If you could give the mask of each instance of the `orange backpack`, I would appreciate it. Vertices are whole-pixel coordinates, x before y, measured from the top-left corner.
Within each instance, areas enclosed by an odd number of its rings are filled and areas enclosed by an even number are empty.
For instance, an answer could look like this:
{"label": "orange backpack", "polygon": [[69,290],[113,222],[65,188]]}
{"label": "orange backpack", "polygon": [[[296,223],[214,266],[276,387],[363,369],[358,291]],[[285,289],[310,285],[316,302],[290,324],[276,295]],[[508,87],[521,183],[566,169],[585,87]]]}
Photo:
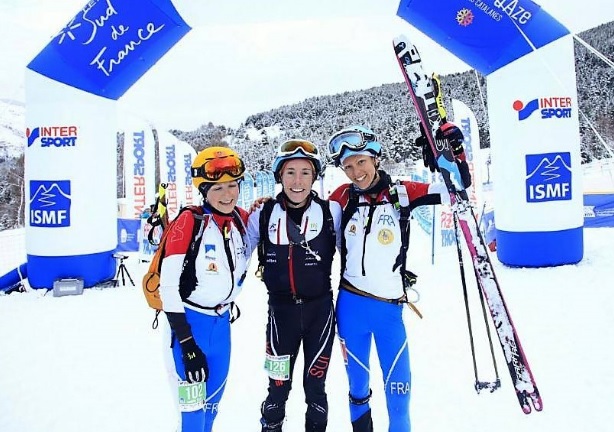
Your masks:
{"label": "orange backpack", "polygon": [[[160,281],[160,273],[168,234],[173,226],[176,222],[180,214],[187,210],[191,212],[195,220],[192,233],[190,246],[186,252],[182,269],[182,274],[181,279],[184,280],[187,275],[191,280],[195,280],[195,261],[202,238],[202,232],[206,226],[206,217],[203,213],[202,207],[196,206],[187,206],[180,209],[179,213],[175,219],[166,226],[157,249],[153,256],[148,269],[142,280],[142,286],[146,301],[151,308],[157,311],[152,325],[153,329],[157,328],[158,322],[158,316],[162,308],[162,302],[159,291]],[[203,227],[203,221],[205,221],[205,225]],[[185,274],[190,272],[190,276]]]}

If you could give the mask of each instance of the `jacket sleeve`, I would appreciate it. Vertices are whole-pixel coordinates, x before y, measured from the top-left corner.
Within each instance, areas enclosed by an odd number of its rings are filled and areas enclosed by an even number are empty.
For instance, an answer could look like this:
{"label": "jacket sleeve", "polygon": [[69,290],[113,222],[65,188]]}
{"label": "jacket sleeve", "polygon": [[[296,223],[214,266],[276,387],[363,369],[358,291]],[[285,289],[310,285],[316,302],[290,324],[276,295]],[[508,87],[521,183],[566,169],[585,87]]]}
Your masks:
{"label": "jacket sleeve", "polygon": [[247,224],[247,248],[248,246],[247,254],[248,258],[251,255],[255,248],[256,249],[260,240],[259,223],[260,215],[262,210],[262,206],[250,212]]}

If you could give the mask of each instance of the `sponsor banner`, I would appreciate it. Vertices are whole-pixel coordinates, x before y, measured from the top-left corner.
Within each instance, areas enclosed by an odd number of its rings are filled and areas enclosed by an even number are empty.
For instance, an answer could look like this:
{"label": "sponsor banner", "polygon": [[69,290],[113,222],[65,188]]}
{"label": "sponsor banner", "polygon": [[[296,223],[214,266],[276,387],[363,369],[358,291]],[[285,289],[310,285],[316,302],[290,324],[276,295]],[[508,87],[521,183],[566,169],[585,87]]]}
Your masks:
{"label": "sponsor banner", "polygon": [[568,30],[537,4],[530,0],[449,0],[438,2],[435,8],[431,0],[401,0],[396,14],[466,63],[485,75],[489,74],[542,47],[568,34]]}
{"label": "sponsor banner", "polygon": [[185,142],[177,140],[177,146],[178,152],[177,159],[180,163],[180,169],[177,169],[177,192],[179,204],[179,208],[188,205],[194,205],[200,203],[199,193],[193,186],[192,182],[191,169],[192,162],[196,156],[196,152],[192,146]]}
{"label": "sponsor banner", "polygon": [[[491,130],[492,154],[492,168],[490,174],[496,187],[494,191],[494,207],[497,213],[497,228],[506,231],[558,231],[583,226],[581,162],[577,96],[575,81],[573,41],[570,36],[550,44],[537,52],[527,56],[488,77],[488,101]],[[565,110],[565,115],[556,115],[557,109]],[[531,77],[521,82],[517,78],[521,76]],[[556,80],[551,74],[556,70]],[[556,114],[549,115],[553,108]]]}
{"label": "sponsor banner", "polygon": [[178,153],[179,140],[168,132],[160,131],[158,135],[159,143],[159,152],[160,182],[167,184],[166,191],[167,209],[170,221],[178,214],[179,205],[178,184],[178,170],[184,171],[183,162],[177,159]]}
{"label": "sponsor banner", "polygon": [[614,192],[612,193],[584,194],[584,226],[589,228],[596,227],[614,227]]}
{"label": "sponsor banner", "polygon": [[467,162],[472,180],[472,186],[467,189],[469,199],[474,208],[482,206],[484,199],[481,188],[482,184],[482,176],[478,159],[478,154],[480,150],[480,141],[478,125],[475,116],[469,107],[461,101],[456,99],[452,99],[452,107],[454,114],[454,123],[459,127],[463,134],[464,140],[463,144]]}
{"label": "sponsor banner", "polygon": [[254,189],[254,179],[251,174],[246,171],[244,174],[244,180],[240,184],[240,191],[238,203],[238,206],[248,210],[253,202],[255,198]]}
{"label": "sponsor banner", "polygon": [[254,176],[256,187],[256,198],[263,197],[265,196],[265,192],[268,188],[266,176],[266,173],[262,171],[257,171]]}
{"label": "sponsor banner", "polygon": [[25,179],[27,203],[26,210],[26,247],[28,255],[52,257],[56,256],[91,255],[98,252],[111,251],[115,248],[117,236],[117,201],[116,197],[117,163],[115,148],[117,126],[115,102],[94,96],[52,81],[31,71],[26,71],[26,96],[28,108],[26,112]]}
{"label": "sponsor banner", "polygon": [[496,212],[497,240],[497,256],[503,263],[514,266],[547,266],[575,263],[582,259],[583,253],[582,229],[584,222],[582,177],[577,95],[573,45],[573,37],[566,36],[543,47],[488,76],[488,101],[493,163],[491,173],[494,184],[494,208]]}
{"label": "sponsor banner", "polygon": [[155,150],[153,133],[150,126],[145,121],[133,120],[124,129],[124,156],[123,160],[124,174],[124,189],[129,218],[138,219],[144,210],[155,201]]}
{"label": "sponsor banner", "polygon": [[120,252],[134,252],[139,250],[139,244],[138,240],[141,223],[140,220],[128,219],[117,219],[117,246],[116,250]]}
{"label": "sponsor banner", "polygon": [[53,80],[101,97],[117,100],[174,45],[191,29],[179,15],[170,0],[141,0],[136,3],[129,0],[92,0],[87,3],[57,34],[52,40],[28,65],[28,69],[39,73]]}

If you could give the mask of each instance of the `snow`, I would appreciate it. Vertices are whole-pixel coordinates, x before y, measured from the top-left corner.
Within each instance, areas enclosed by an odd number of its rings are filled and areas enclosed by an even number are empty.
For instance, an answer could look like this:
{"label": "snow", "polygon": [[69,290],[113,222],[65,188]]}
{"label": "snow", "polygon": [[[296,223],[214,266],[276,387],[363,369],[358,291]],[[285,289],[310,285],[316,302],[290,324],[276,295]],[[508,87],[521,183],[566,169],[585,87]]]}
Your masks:
{"label": "snow", "polygon": [[[610,405],[614,397],[613,354],[609,344],[614,338],[614,302],[612,254],[614,228],[585,229],[585,257],[579,264],[539,269],[508,269],[495,260],[496,273],[544,402],[544,411],[524,415],[517,402],[500,347],[495,337],[495,350],[502,387],[493,393],[484,390],[478,395],[473,389],[474,381],[466,319],[455,248],[436,249],[435,266],[431,265],[430,239],[417,228],[412,231],[409,267],[419,275],[418,288],[422,299],[416,304],[425,317],[421,320],[407,308],[406,315],[413,374],[411,412],[414,431],[447,432],[521,431],[525,432],[610,431],[614,420]],[[147,307],[140,289],[140,279],[147,266],[134,255],[125,261],[137,286],[86,289],[82,295],[53,297],[52,292],[37,290],[0,296],[0,326],[2,337],[0,352],[0,432],[138,431],[174,431],[176,419],[163,361],[161,331],[150,328],[154,312]],[[254,256],[245,289],[237,301],[243,314],[233,326],[233,354],[229,378],[214,431],[259,431],[259,405],[265,396],[267,379],[263,370],[266,316],[265,286],[253,276],[257,260]],[[336,341],[327,384],[330,409],[329,432],[351,431],[347,403],[348,388],[338,345]],[[494,376],[475,284],[467,274],[480,381],[493,380]],[[286,432],[302,432],[305,406],[300,381],[301,363],[299,359],[287,412]],[[375,430],[386,431],[387,423],[379,366],[374,356],[372,379]]]}

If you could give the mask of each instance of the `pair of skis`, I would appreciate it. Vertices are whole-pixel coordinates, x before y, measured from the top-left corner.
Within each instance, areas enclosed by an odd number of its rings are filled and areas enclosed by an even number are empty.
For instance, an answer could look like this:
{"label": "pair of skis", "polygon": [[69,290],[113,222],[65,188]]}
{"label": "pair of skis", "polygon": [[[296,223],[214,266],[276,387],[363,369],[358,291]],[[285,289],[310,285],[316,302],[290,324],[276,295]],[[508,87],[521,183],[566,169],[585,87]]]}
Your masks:
{"label": "pair of skis", "polygon": [[537,412],[542,410],[542,401],[526,357],[523,351],[508,309],[504,301],[482,233],[479,229],[474,211],[469,202],[467,193],[462,183],[452,150],[446,140],[435,140],[436,131],[442,124],[442,118],[438,109],[436,98],[437,93],[430,75],[425,73],[418,50],[405,36],[398,36],[393,42],[395,52],[415,108],[439,167],[450,196],[452,212],[460,227],[470,253],[477,282],[485,298],[500,342],[519,403],[524,413],[530,414],[533,407]]}

